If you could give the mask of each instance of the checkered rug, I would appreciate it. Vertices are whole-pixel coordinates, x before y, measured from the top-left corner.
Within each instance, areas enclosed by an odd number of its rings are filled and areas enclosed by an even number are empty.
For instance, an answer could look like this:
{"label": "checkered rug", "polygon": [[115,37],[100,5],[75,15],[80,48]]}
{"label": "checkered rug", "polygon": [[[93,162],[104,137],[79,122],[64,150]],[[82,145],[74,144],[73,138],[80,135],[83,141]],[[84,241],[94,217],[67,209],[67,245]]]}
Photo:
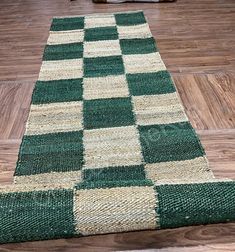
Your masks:
{"label": "checkered rug", "polygon": [[122,13],[90,15],[83,17],[54,18],[51,27],[38,80],[33,93],[31,107],[25,133],[20,149],[15,175],[15,186],[1,188],[0,215],[0,243],[59,238],[148,229],[171,228],[190,225],[223,222],[235,220],[235,187],[233,181],[217,181],[208,166],[204,151],[199,140],[187,118],[171,78],[161,58],[142,11]]}

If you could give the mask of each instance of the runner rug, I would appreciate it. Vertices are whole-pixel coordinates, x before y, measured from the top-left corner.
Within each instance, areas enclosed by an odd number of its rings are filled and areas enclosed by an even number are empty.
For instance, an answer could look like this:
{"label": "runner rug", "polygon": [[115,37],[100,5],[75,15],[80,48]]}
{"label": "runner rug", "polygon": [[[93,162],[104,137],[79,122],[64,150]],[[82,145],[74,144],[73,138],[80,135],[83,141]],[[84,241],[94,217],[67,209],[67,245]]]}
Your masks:
{"label": "runner rug", "polygon": [[15,175],[15,185],[0,188],[0,243],[59,238],[138,230],[172,228],[191,225],[235,221],[235,185],[233,181],[215,179],[208,165],[205,153],[197,136],[186,116],[171,78],[161,58],[142,11],[123,13],[90,15],[83,17],[74,17],[54,18],[51,27],[38,80],[33,93],[31,107],[25,133],[20,149]]}

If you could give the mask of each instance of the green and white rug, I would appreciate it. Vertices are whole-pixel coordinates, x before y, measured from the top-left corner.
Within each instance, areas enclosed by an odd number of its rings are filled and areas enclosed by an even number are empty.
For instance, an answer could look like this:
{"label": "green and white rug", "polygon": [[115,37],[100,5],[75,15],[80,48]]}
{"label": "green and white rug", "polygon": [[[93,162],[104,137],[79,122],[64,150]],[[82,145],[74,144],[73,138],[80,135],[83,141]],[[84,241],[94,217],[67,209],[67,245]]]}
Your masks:
{"label": "green and white rug", "polygon": [[145,18],[143,12],[128,12],[124,13],[88,15],[84,17],[74,17],[54,18],[51,27],[38,80],[33,93],[31,107],[25,133],[20,149],[15,175],[15,185],[0,188],[0,243],[70,237],[137,230],[169,228],[191,225],[235,221],[235,183],[229,180],[217,181],[208,166],[205,153],[195,132],[187,118],[171,78],[161,58]]}

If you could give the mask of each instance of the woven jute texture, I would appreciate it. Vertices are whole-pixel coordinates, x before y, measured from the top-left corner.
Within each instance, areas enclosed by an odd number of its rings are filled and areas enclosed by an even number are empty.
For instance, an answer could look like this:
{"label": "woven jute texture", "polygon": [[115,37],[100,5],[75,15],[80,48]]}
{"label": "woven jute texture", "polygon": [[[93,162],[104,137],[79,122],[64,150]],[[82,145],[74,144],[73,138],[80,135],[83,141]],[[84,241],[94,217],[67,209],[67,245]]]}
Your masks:
{"label": "woven jute texture", "polygon": [[0,243],[60,238],[137,230],[172,228],[190,225],[235,221],[235,185],[233,181],[215,179],[210,169],[203,149],[199,140],[187,118],[171,78],[161,58],[143,13],[142,11],[111,14],[99,14],[75,17],[54,18],[51,27],[38,80],[33,93],[31,107],[21,147],[14,177],[15,185],[0,188]]}

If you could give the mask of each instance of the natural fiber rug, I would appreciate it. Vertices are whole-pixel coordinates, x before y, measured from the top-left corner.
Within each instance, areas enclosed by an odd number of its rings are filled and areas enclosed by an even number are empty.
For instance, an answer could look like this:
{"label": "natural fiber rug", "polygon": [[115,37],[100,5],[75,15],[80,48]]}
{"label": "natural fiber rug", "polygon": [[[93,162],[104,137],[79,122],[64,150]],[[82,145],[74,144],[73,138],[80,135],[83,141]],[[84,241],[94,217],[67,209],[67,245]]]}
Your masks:
{"label": "natural fiber rug", "polygon": [[171,78],[160,56],[148,25],[142,12],[91,15],[83,17],[54,18],[52,24],[48,41],[44,53],[42,65],[32,98],[32,103],[24,137],[20,149],[15,175],[15,185],[1,188],[0,198],[0,243],[59,238],[138,230],[170,228],[191,225],[235,221],[235,183],[229,180],[217,181],[210,170],[201,144],[186,116]]}

